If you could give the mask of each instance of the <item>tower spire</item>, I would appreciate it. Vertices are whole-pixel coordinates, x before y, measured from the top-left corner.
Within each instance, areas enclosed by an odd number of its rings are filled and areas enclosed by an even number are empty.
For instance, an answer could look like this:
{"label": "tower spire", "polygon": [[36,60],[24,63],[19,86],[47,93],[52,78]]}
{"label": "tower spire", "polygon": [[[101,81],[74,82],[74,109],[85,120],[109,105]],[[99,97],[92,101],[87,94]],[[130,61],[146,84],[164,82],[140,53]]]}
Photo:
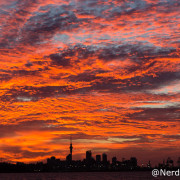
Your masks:
{"label": "tower spire", "polygon": [[70,148],[69,146],[70,150],[71,159],[72,161],[72,152],[73,148],[72,143],[72,136],[70,136]]}

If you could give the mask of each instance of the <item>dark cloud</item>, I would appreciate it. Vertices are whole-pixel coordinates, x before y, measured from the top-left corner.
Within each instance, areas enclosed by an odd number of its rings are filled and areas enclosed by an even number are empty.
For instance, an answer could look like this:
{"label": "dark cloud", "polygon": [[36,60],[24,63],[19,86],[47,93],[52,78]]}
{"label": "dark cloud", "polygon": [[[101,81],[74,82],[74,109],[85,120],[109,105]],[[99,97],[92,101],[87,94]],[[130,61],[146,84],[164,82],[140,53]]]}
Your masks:
{"label": "dark cloud", "polygon": [[[17,101],[17,97],[22,97],[31,98],[33,102],[34,101],[35,101],[42,98],[50,97],[67,95],[80,93],[81,94],[88,93],[95,90],[100,92],[104,92],[119,93],[125,92],[127,93],[131,91],[134,92],[144,92],[147,90],[154,90],[169,84],[176,80],[180,77],[180,74],[176,72],[164,72],[158,73],[157,72],[156,77],[145,75],[147,76],[140,77],[142,76],[137,76],[133,78],[126,79],[120,80],[122,79],[116,79],[112,77],[104,77],[94,75],[98,72],[85,72],[87,73],[80,74],[76,76],[70,76],[66,79],[69,81],[76,82],[82,81],[86,82],[90,82],[91,85],[86,87],[73,89],[68,86],[45,86],[39,87],[27,86],[21,87],[19,86],[18,88],[9,90],[8,95],[4,95],[0,97],[4,101]],[[24,70],[23,73],[24,75]]]}
{"label": "dark cloud", "polygon": [[39,75],[39,71],[42,71],[40,70],[35,70],[31,71],[30,69],[30,71],[26,70],[22,70],[18,69],[20,70],[15,70],[11,71],[11,73],[13,77],[16,76],[16,77],[21,76],[29,76],[27,75],[34,76]]}
{"label": "dark cloud", "polygon": [[22,37],[21,41],[25,44],[29,44],[40,43],[47,39],[52,37],[56,32],[61,33],[64,31],[72,31],[77,28],[79,27],[80,22],[72,11],[68,11],[65,9],[69,9],[64,5],[62,6],[58,6],[54,7],[54,6],[48,8],[48,11],[38,13],[30,18],[26,23],[22,30]]}
{"label": "dark cloud", "polygon": [[[52,6],[44,7],[44,11],[33,13],[31,9],[38,6],[40,2],[37,0],[29,1],[17,1],[15,6],[15,10],[7,9],[11,13],[5,18],[10,20],[2,27],[3,32],[0,39],[0,47],[4,49],[8,48],[9,49],[13,48],[16,46],[21,45],[34,45],[43,43],[46,39],[50,40],[56,32],[61,33],[64,31],[72,31],[77,28],[78,28],[81,23],[81,21],[77,19],[70,6],[64,5]],[[31,16],[26,21],[26,17]],[[22,46],[21,46],[20,51],[22,51]],[[8,30],[11,29],[11,31]]]}
{"label": "dark cloud", "polygon": [[177,13],[180,5],[180,2],[177,0],[168,0],[163,2],[161,1],[154,5],[158,10],[161,14],[163,12],[164,13],[168,13],[177,11]]}
{"label": "dark cloud", "polygon": [[132,44],[128,44],[114,45],[110,45],[102,49],[101,48],[99,54],[98,52],[98,57],[104,61],[120,60],[122,61],[127,57],[131,59],[135,62],[140,63],[138,64],[142,65],[142,63],[147,61],[147,60],[156,58],[161,57],[161,58],[166,57],[171,57],[173,56],[169,54],[176,51],[176,49],[174,48],[160,48],[155,46],[145,45],[142,43],[136,42],[138,43]]}
{"label": "dark cloud", "polygon": [[[31,70],[30,68],[34,65],[30,62],[28,62],[24,65],[28,68],[29,68],[28,70],[24,69],[18,69],[18,67],[13,67],[13,69],[11,70],[0,70],[0,80],[5,81],[7,81],[14,78],[14,77],[18,78],[17,77],[34,76],[41,76],[40,73],[40,72],[49,70],[48,66],[44,66],[44,68],[42,65],[42,67],[35,70]],[[38,64],[38,62],[35,63]],[[44,64],[43,62],[42,64]]]}
{"label": "dark cloud", "polygon": [[9,81],[12,77],[8,74],[6,74],[2,73],[2,75],[0,72],[0,82],[5,81]]}
{"label": "dark cloud", "polygon": [[25,64],[26,67],[30,67],[34,65],[29,61]]}
{"label": "dark cloud", "polygon": [[70,66],[70,59],[67,59],[62,56],[63,55],[56,54],[52,54],[49,56],[50,58],[53,62],[55,64],[62,66]]}
{"label": "dark cloud", "polygon": [[68,87],[64,86],[46,86],[42,87],[24,86],[19,86],[18,88],[12,89],[8,91],[8,95],[5,95],[7,94],[1,96],[1,100],[4,101],[12,101],[10,102],[17,101],[25,101],[22,99],[29,99],[31,101],[37,101],[37,100],[42,98],[51,97],[57,95],[65,95],[65,92],[68,93]]}
{"label": "dark cloud", "polygon": [[[122,1],[118,6],[113,4],[113,2],[108,5],[102,5],[103,1],[100,4],[98,0],[90,1],[78,1],[77,4],[65,5],[58,5],[56,6],[51,4],[44,6],[40,6],[39,12],[31,12],[32,8],[36,7],[40,5],[40,1],[38,0],[28,1],[30,0],[20,0],[13,3],[0,12],[3,15],[8,16],[9,21],[4,25],[2,29],[5,33],[2,34],[2,38],[0,40],[0,47],[5,48],[10,48],[20,43],[27,44],[31,45],[40,44],[46,40],[52,38],[56,32],[61,33],[65,31],[73,31],[78,28],[79,28],[82,22],[86,22],[90,28],[93,23],[89,18],[82,19],[78,19],[74,12],[82,15],[87,14],[93,15],[97,18],[106,18],[106,20],[110,20],[111,18],[115,18],[119,16],[128,14],[128,15],[142,11],[145,12],[148,10],[150,11],[154,8],[156,8],[160,11],[168,13],[168,12],[172,12],[180,5],[178,1],[176,0],[151,4],[149,4],[145,1]],[[30,17],[26,22],[26,18],[23,17],[27,17],[30,16]],[[123,24],[128,24],[125,20]],[[109,13],[103,13],[109,10]],[[11,31],[6,31],[7,29],[11,29]]]}
{"label": "dark cloud", "polygon": [[[52,59],[52,64],[54,64],[62,66],[72,66],[80,62],[82,62],[83,59],[87,59],[88,57],[92,57],[95,52],[94,47],[92,46],[85,46],[81,44],[78,44],[74,46],[69,46],[68,48],[61,50],[58,53],[54,54],[50,54],[50,55],[45,57],[45,58],[50,57],[51,61]],[[94,62],[87,62],[87,64],[91,64]],[[76,58],[76,60],[73,59]]]}
{"label": "dark cloud", "polygon": [[125,15],[131,15],[135,13],[142,12],[148,9],[149,7],[150,9],[150,5],[147,4],[146,1],[140,0],[136,0],[132,1],[121,1],[121,2],[117,7],[117,5],[113,7],[110,11],[109,16],[110,19],[116,19],[118,17]]}
{"label": "dark cloud", "polygon": [[15,47],[19,42],[20,39],[22,39],[22,35],[21,33],[22,29],[19,27],[21,27],[24,22],[25,24],[26,18],[24,18],[31,14],[31,9],[37,6],[37,5],[39,1],[37,0],[31,0],[33,1],[27,0],[19,0],[11,3],[7,6],[4,6],[4,7],[6,14],[6,19],[3,24],[1,29],[0,44],[0,48],[3,49],[11,49]]}
{"label": "dark cloud", "polygon": [[[137,63],[137,65],[140,65],[135,67],[139,68],[143,64],[150,60],[157,58],[177,57],[178,56],[174,54],[178,51],[176,49],[172,47],[168,48],[160,48],[155,46],[149,45],[145,45],[142,43],[137,42],[133,44],[108,44],[107,46],[101,47],[91,46],[87,46],[80,44],[74,45],[76,46],[71,46],[63,50],[58,52],[59,53],[49,55],[53,62],[58,64],[59,63],[60,65],[64,63],[69,65],[73,57],[75,56],[79,59],[76,61],[71,63],[72,65],[78,62],[83,62],[81,61],[90,57],[96,57],[96,56],[104,62],[107,62],[115,60],[120,61],[124,61],[127,57],[131,59],[132,61]],[[152,64],[148,66],[152,66],[155,62],[152,62]],[[86,63],[93,63],[93,61],[89,62]]]}
{"label": "dark cloud", "polygon": [[[0,130],[0,135],[1,139],[3,137],[11,137],[15,136],[17,131],[27,131],[34,130],[36,128],[40,130],[42,128],[46,125],[55,122],[53,121],[41,121],[35,120],[37,121],[25,121],[18,124],[14,124],[2,125],[1,123],[0,127],[1,131]],[[40,114],[34,114],[38,116]]]}
{"label": "dark cloud", "polygon": [[[18,160],[18,159],[27,158],[37,158],[39,156],[45,156],[51,153],[52,152],[47,150],[49,149],[42,148],[41,150],[37,151],[37,150],[33,152],[33,148],[32,150],[23,150],[23,149],[20,145],[18,146],[19,145],[15,146],[10,145],[8,146],[3,146],[2,149],[4,151],[7,153],[16,154],[15,158]],[[18,157],[17,155],[18,153]]]}
{"label": "dark cloud", "polygon": [[[142,121],[159,121],[175,122],[179,121],[179,115],[180,115],[178,106],[176,107],[172,107],[156,108],[155,107],[149,108],[137,108],[135,109],[140,109],[144,111],[139,112],[135,112],[135,113],[128,116],[131,119]],[[167,127],[161,126],[160,129],[165,128]]]}
{"label": "dark cloud", "polygon": [[64,134],[60,135],[55,138],[52,139],[51,142],[52,143],[58,144],[61,140],[62,139],[70,139],[68,138],[73,137],[73,141],[75,140],[79,141],[77,140],[86,139],[94,139],[92,138],[101,139],[103,140],[104,139],[100,134],[98,135],[91,135],[79,132],[75,132],[75,133],[68,134]]}
{"label": "dark cloud", "polygon": [[[41,115],[40,113],[35,113],[37,114],[27,114],[27,116],[20,119],[16,119],[17,124],[11,124],[5,125],[1,124],[0,127],[1,131],[0,132],[0,138],[7,137],[11,137],[16,136],[16,132],[35,131],[35,130],[42,131],[71,131],[78,130],[78,128],[69,128],[64,126],[66,125],[57,124],[60,122],[53,120],[32,120],[31,121],[32,117],[37,117]],[[17,122],[20,120],[25,120],[22,122]],[[55,124],[57,125],[52,125]]]}
{"label": "dark cloud", "polygon": [[98,73],[98,74],[102,72],[102,73],[107,71],[96,71],[94,72],[86,72],[76,75],[78,76],[72,75],[68,78],[68,79],[73,82],[83,81],[84,82],[90,82],[98,80],[103,80],[103,78],[101,77],[96,76],[96,73]]}
{"label": "dark cloud", "polygon": [[[148,1],[144,0],[135,0],[131,1],[123,1],[117,6],[112,7],[109,14],[109,18],[107,15],[106,18],[107,19],[115,19],[121,16],[131,16],[133,17],[134,15],[141,14],[141,16],[149,16],[146,14],[151,13],[154,11],[158,11],[158,13],[163,13],[178,12],[178,7],[179,9],[180,4],[178,0],[174,0],[170,1],[169,0],[165,1],[157,1],[153,3],[148,3]],[[159,17],[161,18],[157,18],[158,20],[162,20],[163,18]],[[128,19],[124,21],[127,23],[128,21]]]}
{"label": "dark cloud", "polygon": [[[147,76],[149,75],[142,76],[144,77],[136,76],[135,78],[131,78],[130,81],[132,82],[127,83],[127,87],[125,87],[125,90],[134,91],[141,91],[155,89],[161,87],[165,85],[167,85],[180,78],[180,73],[178,72],[158,72],[160,73],[156,73],[156,77],[154,77],[151,75]],[[130,84],[133,83],[133,85]]]}
{"label": "dark cloud", "polygon": [[180,139],[180,134],[176,134],[178,135],[164,135],[161,137],[165,138],[170,139],[176,139],[174,140]]}
{"label": "dark cloud", "polygon": [[87,72],[89,73],[84,73],[72,78],[73,77],[69,77],[75,81],[87,81],[92,82],[91,86],[75,90],[73,91],[76,92],[80,92],[83,90],[88,91],[86,92],[93,90],[111,92],[117,93],[133,91],[136,92],[143,92],[146,90],[150,90],[154,89],[167,85],[173,81],[177,80],[180,76],[180,74],[176,72],[165,72],[157,73],[157,76],[155,77],[146,75],[142,77],[141,76],[137,76],[133,78],[125,79],[123,80],[115,79],[111,77],[108,78],[99,76],[100,77],[95,76],[94,73],[91,73]]}

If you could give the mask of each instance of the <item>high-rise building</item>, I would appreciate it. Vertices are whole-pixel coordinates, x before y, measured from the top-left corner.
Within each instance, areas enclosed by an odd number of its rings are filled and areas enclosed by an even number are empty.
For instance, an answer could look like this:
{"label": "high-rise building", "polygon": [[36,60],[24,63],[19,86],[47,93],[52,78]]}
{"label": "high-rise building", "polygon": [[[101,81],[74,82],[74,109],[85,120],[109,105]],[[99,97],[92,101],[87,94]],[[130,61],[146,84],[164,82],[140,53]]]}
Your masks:
{"label": "high-rise building", "polygon": [[112,164],[116,164],[117,160],[116,156],[115,158],[114,156],[112,159]]}
{"label": "high-rise building", "polygon": [[103,163],[106,163],[107,161],[107,154],[103,153],[102,155],[102,159]]}
{"label": "high-rise building", "polygon": [[86,151],[86,161],[89,162],[90,162],[92,158],[92,154],[90,150],[88,151]]}
{"label": "high-rise building", "polygon": [[72,136],[70,139],[70,145],[69,149],[70,148],[71,159],[72,161],[72,152],[73,148],[72,143]]}
{"label": "high-rise building", "polygon": [[132,157],[130,158],[131,166],[136,167],[137,167],[137,161],[136,157]]}
{"label": "high-rise building", "polygon": [[70,139],[70,145],[69,150],[70,148],[70,155],[69,153],[66,157],[66,161],[70,163],[72,160],[72,152],[73,148],[72,143],[72,136]]}
{"label": "high-rise building", "polygon": [[101,155],[96,155],[96,162],[101,162]]}

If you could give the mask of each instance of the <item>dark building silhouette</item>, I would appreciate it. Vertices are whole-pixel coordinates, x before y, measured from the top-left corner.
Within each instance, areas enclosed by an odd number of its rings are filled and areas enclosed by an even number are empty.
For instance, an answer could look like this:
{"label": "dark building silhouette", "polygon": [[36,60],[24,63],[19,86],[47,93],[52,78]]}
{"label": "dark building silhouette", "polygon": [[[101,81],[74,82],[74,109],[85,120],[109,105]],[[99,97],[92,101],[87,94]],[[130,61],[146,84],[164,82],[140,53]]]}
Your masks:
{"label": "dark building silhouette", "polygon": [[133,168],[137,167],[137,159],[135,157],[131,157],[130,159],[131,167]]}
{"label": "dark building silhouette", "polygon": [[[55,171],[57,166],[60,164],[60,159],[56,159],[53,155],[52,157],[47,159],[48,172],[49,171]],[[44,168],[42,166],[44,165],[42,164],[38,164],[37,168],[38,167],[37,169],[36,167],[36,171],[38,171]]]}
{"label": "dark building silhouette", "polygon": [[102,156],[102,161],[103,163],[107,163],[107,154],[103,153]]}
{"label": "dark building silhouette", "polygon": [[147,165],[148,168],[151,168],[151,164],[150,159]]}
{"label": "dark building silhouette", "polygon": [[137,168],[137,159],[135,157],[131,157],[130,160],[125,160],[123,157],[122,165],[124,168],[129,169],[133,169]]}
{"label": "dark building silhouette", "polygon": [[96,162],[99,163],[101,162],[101,155],[96,155]]}
{"label": "dark building silhouette", "polygon": [[72,155],[70,154],[69,153],[66,157],[66,161],[69,162],[73,161],[72,160]]}
{"label": "dark building silhouette", "polygon": [[87,161],[91,159],[92,158],[92,154],[90,150],[86,151],[86,159]]}
{"label": "dark building silhouette", "polygon": [[91,162],[92,156],[92,154],[90,150],[88,151],[86,151],[86,162],[89,162],[87,163]]}
{"label": "dark building silhouette", "polygon": [[[70,150],[71,158],[72,158],[72,152],[73,148],[72,143],[72,136],[70,139],[70,148],[69,146]],[[71,160],[72,160],[73,159],[71,159]]]}
{"label": "dark building silhouette", "polygon": [[70,144],[69,148],[70,150],[70,154],[66,156],[66,161],[70,163],[72,162],[72,152],[73,148],[72,143],[72,136],[70,139]]}
{"label": "dark building silhouette", "polygon": [[102,156],[102,164],[103,170],[107,170],[110,164],[109,160],[108,162],[107,159],[107,154],[103,153]]}
{"label": "dark building silhouette", "polygon": [[47,159],[47,164],[52,165],[52,166],[55,165],[59,164],[60,160],[61,159],[56,159],[56,157],[52,156],[52,157]]}
{"label": "dark building silhouette", "polygon": [[115,158],[114,156],[112,159],[112,164],[116,164],[117,160],[116,156]]}
{"label": "dark building silhouette", "polygon": [[169,157],[168,156],[166,163],[166,167],[173,167],[174,165],[174,164],[173,160]]}
{"label": "dark building silhouette", "polygon": [[163,163],[159,163],[158,167],[161,168],[166,168],[165,160],[163,160]]}
{"label": "dark building silhouette", "polygon": [[86,151],[86,156],[85,163],[87,168],[91,168],[94,167],[95,161],[93,157],[92,156],[92,152],[89,150],[90,151]]}

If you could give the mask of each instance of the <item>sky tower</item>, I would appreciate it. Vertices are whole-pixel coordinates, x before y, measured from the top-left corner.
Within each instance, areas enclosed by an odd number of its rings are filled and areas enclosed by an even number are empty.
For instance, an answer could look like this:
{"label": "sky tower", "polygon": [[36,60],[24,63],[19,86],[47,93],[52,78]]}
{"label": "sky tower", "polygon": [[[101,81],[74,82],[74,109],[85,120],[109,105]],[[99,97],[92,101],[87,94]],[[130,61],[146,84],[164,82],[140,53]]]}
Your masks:
{"label": "sky tower", "polygon": [[72,143],[72,135],[70,138],[70,148],[69,146],[70,150],[71,158],[72,160],[72,152],[73,148]]}

